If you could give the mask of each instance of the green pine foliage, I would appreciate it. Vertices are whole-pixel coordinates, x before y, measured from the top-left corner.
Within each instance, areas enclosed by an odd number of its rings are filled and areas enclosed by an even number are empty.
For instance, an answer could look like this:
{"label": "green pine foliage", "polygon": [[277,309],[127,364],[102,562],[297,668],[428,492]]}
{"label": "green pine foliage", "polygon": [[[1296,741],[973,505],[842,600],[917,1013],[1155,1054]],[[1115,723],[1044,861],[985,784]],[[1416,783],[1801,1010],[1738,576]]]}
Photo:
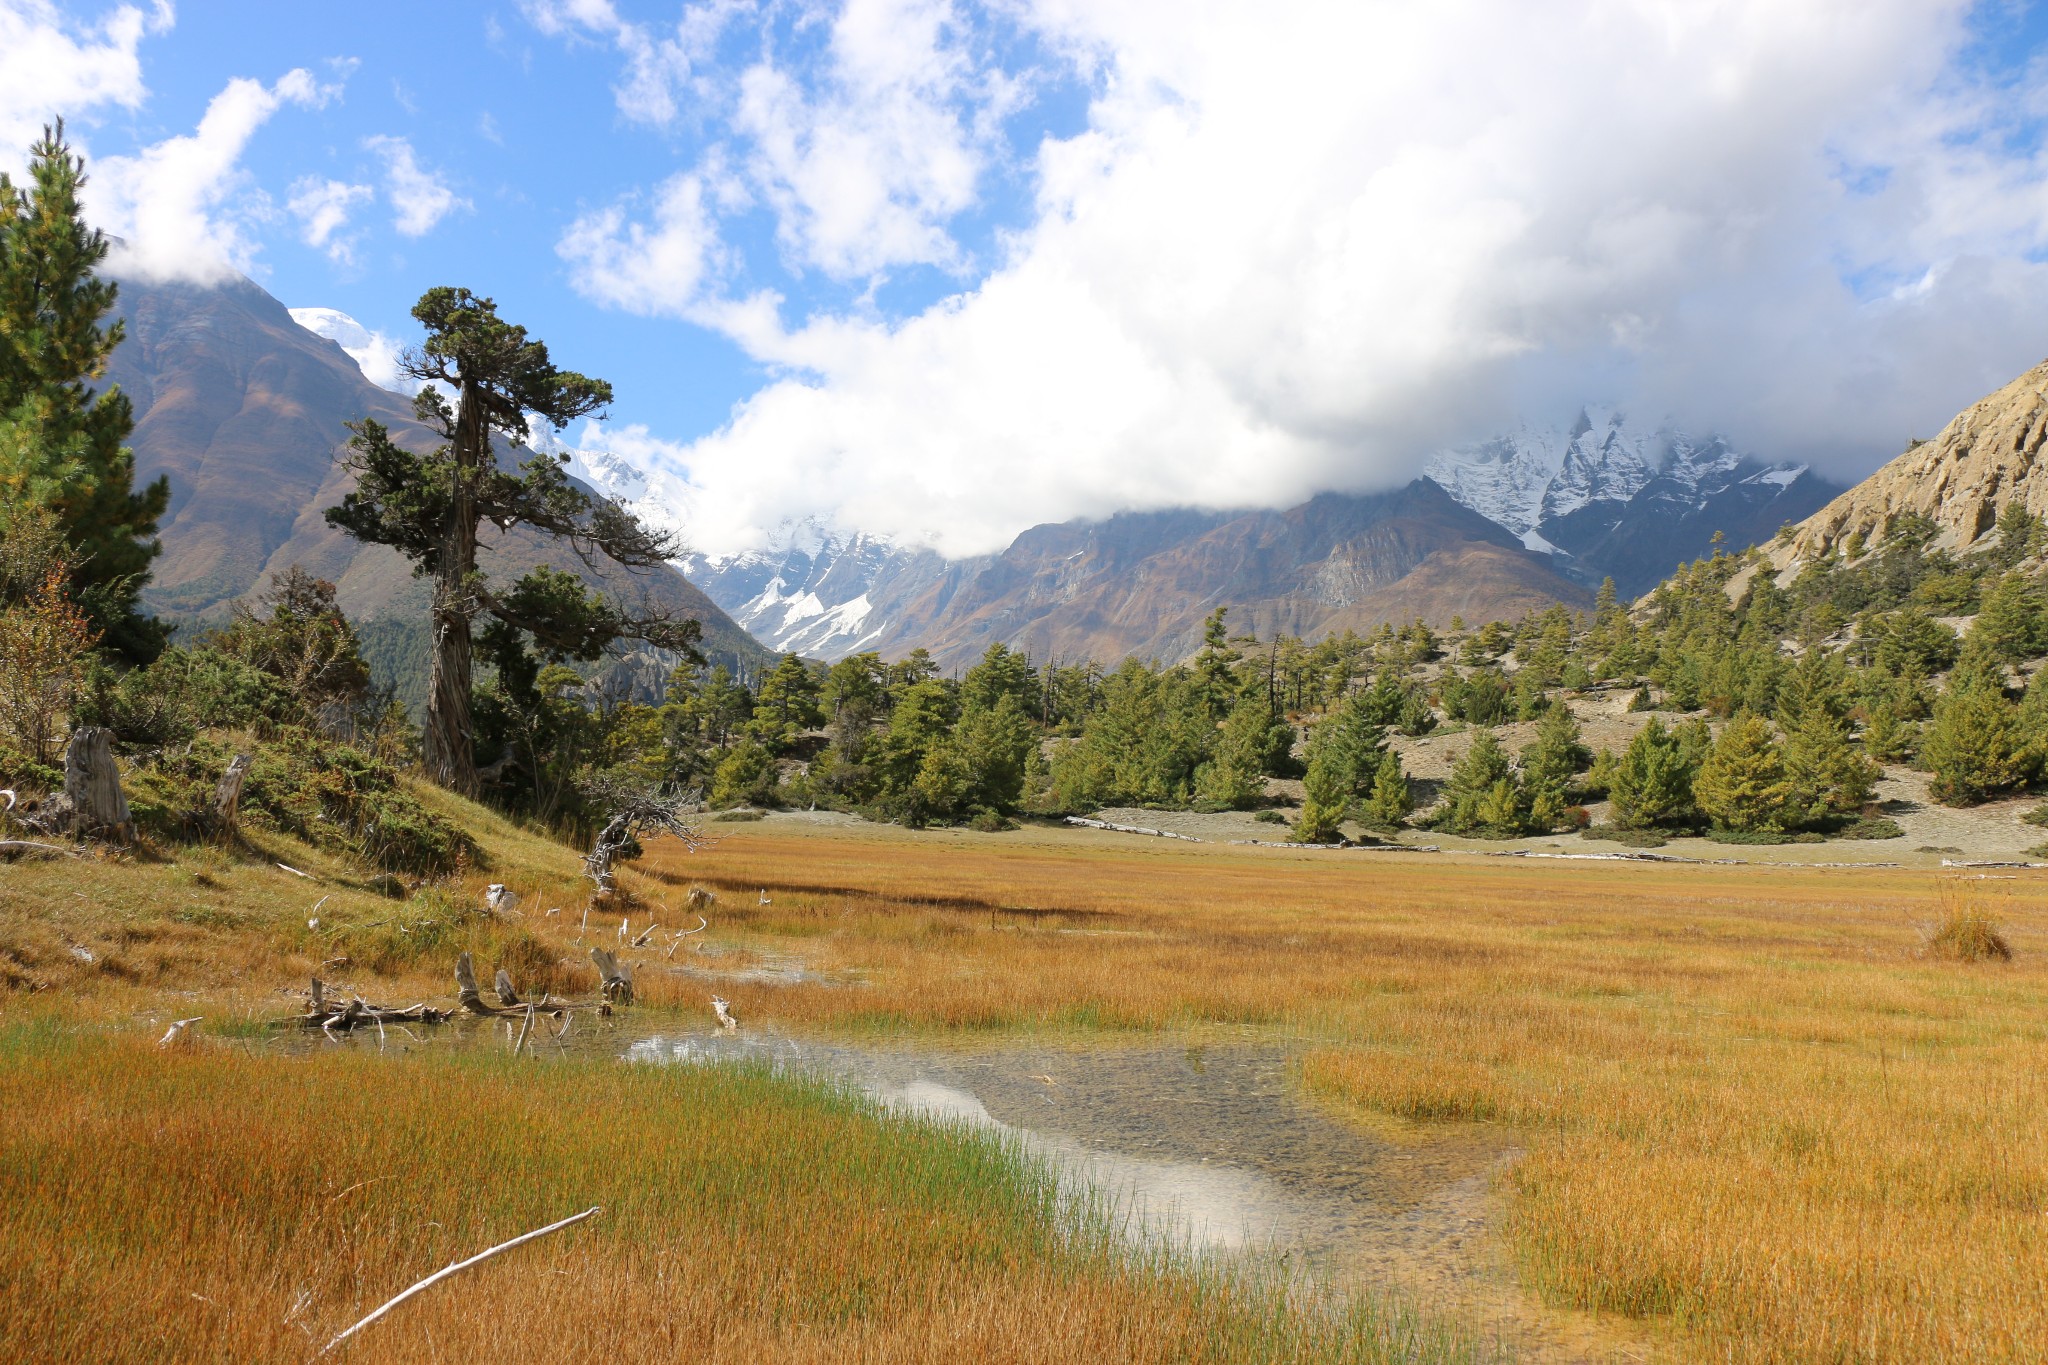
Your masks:
{"label": "green pine foliage", "polygon": [[1445,788],[1444,807],[1434,821],[1434,827],[1449,833],[1496,838],[1513,838],[1527,832],[1530,823],[1528,798],[1511,767],[1508,756],[1491,729],[1480,729],[1453,769]]}
{"label": "green pine foliage", "polygon": [[1719,830],[1771,834],[1780,833],[1795,816],[1794,782],[1787,774],[1785,759],[1768,722],[1756,715],[1744,715],[1728,724],[1703,761],[1693,787],[1699,812]]}
{"label": "green pine foliage", "polygon": [[1370,790],[1360,807],[1360,819],[1367,827],[1385,832],[1400,828],[1414,811],[1415,802],[1411,785],[1397,753],[1389,749],[1382,753]]}
{"label": "green pine foliage", "polygon": [[110,249],[106,236],[85,224],[79,194],[86,182],[82,160],[72,155],[60,124],[31,147],[26,186],[0,173],[0,540],[25,508],[53,512],[68,550],[70,597],[88,616],[106,649],[131,662],[145,662],[162,652],[168,633],[137,606],[159,549],[155,527],[169,504],[170,488],[164,478],[135,491],[133,453],[123,444],[133,428],[133,407],[117,387],[100,387],[107,360],[123,337],[121,323],[101,324],[115,306],[116,285],[95,273]]}
{"label": "green pine foliage", "polygon": [[1667,730],[1654,715],[1615,765],[1610,793],[1616,824],[1624,828],[1642,830],[1684,827],[1692,822],[1696,809],[1692,790],[1697,764],[1679,735]]}

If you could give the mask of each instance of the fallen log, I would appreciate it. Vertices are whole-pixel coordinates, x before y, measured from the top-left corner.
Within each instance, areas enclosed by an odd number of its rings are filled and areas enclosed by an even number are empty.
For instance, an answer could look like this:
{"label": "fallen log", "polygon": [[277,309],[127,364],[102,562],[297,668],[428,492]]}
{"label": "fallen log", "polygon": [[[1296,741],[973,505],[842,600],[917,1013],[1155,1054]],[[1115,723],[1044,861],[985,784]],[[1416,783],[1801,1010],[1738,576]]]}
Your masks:
{"label": "fallen log", "polygon": [[80,851],[59,846],[26,840],[0,840],[0,858],[10,858],[32,854],[41,857],[53,857],[66,856],[75,858],[84,856]]}

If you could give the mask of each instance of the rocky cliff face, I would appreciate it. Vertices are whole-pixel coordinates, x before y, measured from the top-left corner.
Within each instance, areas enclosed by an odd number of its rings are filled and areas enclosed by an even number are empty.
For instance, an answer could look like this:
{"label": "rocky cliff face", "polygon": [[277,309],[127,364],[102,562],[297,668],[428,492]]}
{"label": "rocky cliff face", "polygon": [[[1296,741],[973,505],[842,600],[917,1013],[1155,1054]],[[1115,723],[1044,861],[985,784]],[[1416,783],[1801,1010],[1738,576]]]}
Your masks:
{"label": "rocky cliff face", "polygon": [[[233,602],[260,588],[270,574],[297,563],[337,584],[342,607],[355,618],[423,629],[428,590],[394,551],[361,545],[325,524],[323,514],[348,487],[335,459],[349,438],[344,422],[368,416],[384,423],[403,439],[430,439],[413,421],[408,400],[372,385],[339,345],[300,326],[282,304],[249,280],[240,279],[217,288],[122,281],[119,306],[129,333],[110,361],[108,378],[132,397],[139,420],[132,438],[139,482],[167,473],[173,500],[160,530],[164,548],[144,601],[158,614],[191,620],[219,619]],[[484,568],[494,575],[513,576],[540,562],[570,569],[626,595],[702,621],[708,652],[754,667],[768,655],[678,572],[590,574],[569,551],[528,534],[487,535]]]}
{"label": "rocky cliff face", "polygon": [[2037,515],[2048,516],[2048,478],[2037,475],[2048,434],[2048,361],[1959,413],[1933,440],[1917,444],[1806,519],[1787,542],[1772,549],[1778,568],[1827,556],[1855,534],[1872,544],[1879,543],[1891,518],[1905,511],[1930,517],[1940,529],[1935,546],[1965,550],[1993,533],[2000,513],[2015,501]]}

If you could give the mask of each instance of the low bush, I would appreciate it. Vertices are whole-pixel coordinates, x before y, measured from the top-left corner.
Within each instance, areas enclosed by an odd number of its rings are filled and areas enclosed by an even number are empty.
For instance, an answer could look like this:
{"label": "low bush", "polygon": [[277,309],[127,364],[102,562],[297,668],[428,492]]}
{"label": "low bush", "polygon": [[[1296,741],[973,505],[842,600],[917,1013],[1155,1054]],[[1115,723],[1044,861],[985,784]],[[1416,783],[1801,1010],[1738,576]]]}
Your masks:
{"label": "low bush", "polygon": [[1964,962],[2011,961],[2013,951],[1994,920],[1975,910],[1959,909],[1952,912],[1928,937],[1927,948],[1931,955]]}

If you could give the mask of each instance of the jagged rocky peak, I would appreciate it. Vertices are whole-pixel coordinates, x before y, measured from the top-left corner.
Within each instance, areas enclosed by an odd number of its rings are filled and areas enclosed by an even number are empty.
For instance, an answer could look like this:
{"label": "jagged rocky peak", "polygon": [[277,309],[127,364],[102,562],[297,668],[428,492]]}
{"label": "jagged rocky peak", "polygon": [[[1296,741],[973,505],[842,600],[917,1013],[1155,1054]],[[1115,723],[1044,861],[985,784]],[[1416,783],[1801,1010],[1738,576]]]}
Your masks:
{"label": "jagged rocky peak", "polygon": [[1933,440],[1919,442],[1805,520],[1772,556],[1780,566],[1826,557],[1854,535],[1878,544],[1893,518],[1906,511],[1928,517],[1940,528],[1935,544],[1940,548],[1966,549],[1994,533],[1999,515],[2015,501],[2037,515],[2048,516],[2048,476],[2036,475],[2048,435],[2048,361],[1960,412]]}
{"label": "jagged rocky peak", "polygon": [[1706,552],[1716,531],[1739,546],[1767,539],[1784,523],[1802,519],[1840,490],[1796,462],[1767,462],[1738,449],[1722,436],[1685,433],[1670,423],[1639,427],[1618,410],[1589,405],[1563,426],[1526,425],[1493,440],[1437,452],[1425,462],[1425,473],[1464,505],[1516,534],[1527,548],[1554,556],[1562,572],[1588,585],[1610,575],[1624,592],[1644,591],[1685,560]]}
{"label": "jagged rocky peak", "polygon": [[[1438,451],[1427,458],[1423,472],[1464,504],[1520,536],[1595,502],[1628,502],[1659,478],[1671,479],[1678,487],[1696,489],[1735,471],[1746,462],[1764,464],[1735,450],[1720,436],[1701,437],[1677,431],[1666,423],[1648,429],[1632,425],[1623,411],[1588,405],[1563,427],[1525,424],[1514,431],[1477,444]],[[1784,464],[1768,467],[1795,476],[1804,466]]]}
{"label": "jagged rocky peak", "polygon": [[689,555],[681,562],[685,572],[756,637],[777,650],[837,659],[873,645],[900,614],[899,608],[944,571],[945,561],[928,547],[880,535],[835,527],[819,517],[800,517],[778,523],[759,548],[734,553]]}

